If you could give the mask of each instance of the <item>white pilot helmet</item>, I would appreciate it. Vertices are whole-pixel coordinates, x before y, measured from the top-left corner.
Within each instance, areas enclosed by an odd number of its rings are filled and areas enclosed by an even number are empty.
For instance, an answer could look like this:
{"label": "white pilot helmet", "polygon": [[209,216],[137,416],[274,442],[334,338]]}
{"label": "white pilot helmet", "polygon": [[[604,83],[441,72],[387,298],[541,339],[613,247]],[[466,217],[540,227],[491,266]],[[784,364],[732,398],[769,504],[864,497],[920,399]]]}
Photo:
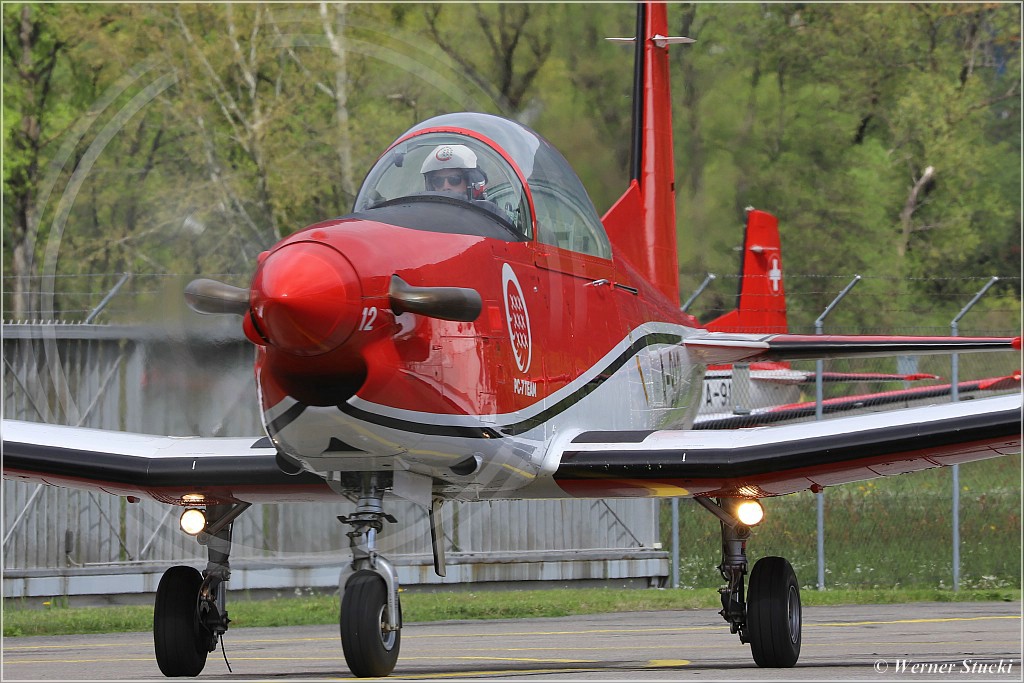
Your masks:
{"label": "white pilot helmet", "polygon": [[438,146],[429,154],[422,164],[421,173],[450,168],[477,169],[477,155],[467,146],[459,144],[443,144]]}

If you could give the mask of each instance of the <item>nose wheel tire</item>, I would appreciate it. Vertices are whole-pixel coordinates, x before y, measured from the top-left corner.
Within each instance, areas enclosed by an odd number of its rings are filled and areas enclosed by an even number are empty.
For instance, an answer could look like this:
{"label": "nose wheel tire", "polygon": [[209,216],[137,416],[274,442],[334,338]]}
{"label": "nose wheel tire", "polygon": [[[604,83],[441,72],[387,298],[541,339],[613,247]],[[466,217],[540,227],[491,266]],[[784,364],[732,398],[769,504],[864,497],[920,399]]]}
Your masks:
{"label": "nose wheel tire", "polygon": [[203,578],[198,570],[187,566],[174,566],[167,570],[160,580],[156,594],[153,629],[156,660],[161,672],[167,677],[186,676],[197,676],[204,668],[209,650],[210,633],[200,626],[198,620],[198,598]]}
{"label": "nose wheel tire", "polygon": [[780,557],[764,557],[755,564],[750,575],[746,619],[747,633],[754,661],[758,666],[773,668],[787,668],[795,665],[799,657],[801,645],[801,606],[799,588],[794,570],[788,561]]}
{"label": "nose wheel tire", "polygon": [[345,659],[352,673],[359,677],[375,677],[386,676],[392,672],[398,659],[400,644],[400,631],[386,629],[387,597],[384,581],[374,571],[362,570],[355,573],[347,583],[341,602],[340,623],[341,640]]}

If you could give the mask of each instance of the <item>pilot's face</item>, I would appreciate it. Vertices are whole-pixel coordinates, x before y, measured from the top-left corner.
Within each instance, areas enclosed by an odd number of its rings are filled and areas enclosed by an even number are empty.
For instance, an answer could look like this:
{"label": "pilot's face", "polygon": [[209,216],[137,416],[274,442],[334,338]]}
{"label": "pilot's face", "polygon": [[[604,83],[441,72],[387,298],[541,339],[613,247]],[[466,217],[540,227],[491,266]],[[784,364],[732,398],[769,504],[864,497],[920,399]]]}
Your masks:
{"label": "pilot's face", "polygon": [[462,169],[455,168],[451,169],[442,169],[429,172],[426,177],[428,188],[433,191],[445,192],[455,194],[465,194],[466,190],[466,178]]}

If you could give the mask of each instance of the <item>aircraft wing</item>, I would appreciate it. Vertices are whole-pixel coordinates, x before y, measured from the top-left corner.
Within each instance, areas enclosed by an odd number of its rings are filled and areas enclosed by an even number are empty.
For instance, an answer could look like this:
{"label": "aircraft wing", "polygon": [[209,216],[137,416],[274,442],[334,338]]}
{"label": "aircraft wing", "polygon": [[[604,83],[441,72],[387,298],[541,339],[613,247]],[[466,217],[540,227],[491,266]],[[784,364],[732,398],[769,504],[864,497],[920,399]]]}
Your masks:
{"label": "aircraft wing", "polygon": [[986,337],[925,337],[852,335],[743,334],[706,332],[684,339],[684,346],[693,358],[708,365],[766,360],[798,360],[880,356],[946,354],[961,352],[1021,350],[1021,337],[1009,342],[1004,338]]}
{"label": "aircraft wing", "polygon": [[[952,393],[952,384],[947,383],[919,387],[830,398],[822,401],[822,414],[831,414],[860,409],[901,404],[905,407],[927,400],[948,396]],[[816,401],[803,402],[752,409],[746,414],[698,416],[694,429],[731,429],[756,426],[798,419],[814,415],[817,409]],[[1010,375],[961,382],[957,384],[958,393],[973,400],[975,391],[1003,391],[1021,388],[1021,374],[1019,370]]]}
{"label": "aircraft wing", "polygon": [[[822,382],[875,382],[898,381],[916,381],[940,379],[937,375],[926,373],[913,373],[909,374],[885,373],[832,372],[822,372]],[[808,372],[803,383],[816,383],[816,373]]]}
{"label": "aircraft wing", "polygon": [[[905,374],[889,373],[847,372],[823,372],[820,377],[824,383],[877,382],[933,380],[938,379],[937,375],[922,373]],[[760,371],[752,369],[749,376],[752,381],[784,385],[805,384],[814,384],[817,379],[817,374],[812,371],[786,370],[774,370]]]}
{"label": "aircraft wing", "polygon": [[[807,384],[816,382],[817,372],[792,369],[788,364],[771,361],[749,363],[750,379],[754,381],[783,385]],[[865,382],[904,381],[937,380],[939,376],[926,373],[914,373],[908,374],[890,373],[842,372],[822,372],[822,382]],[[734,367],[728,365],[712,365],[707,368],[707,377],[732,377]]]}
{"label": "aircraft wing", "polygon": [[729,430],[591,431],[578,434],[562,447],[554,480],[562,490],[577,497],[722,496],[771,496],[999,456],[1021,452],[1021,394],[990,398],[796,424]]}
{"label": "aircraft wing", "polygon": [[144,497],[172,504],[195,502],[209,503],[305,501],[327,496],[336,498],[322,478],[306,472],[286,475],[286,470],[296,471],[288,462],[278,462],[278,452],[267,437],[231,438],[171,437],[52,425],[3,419],[3,477],[23,481],[99,491],[119,496]]}

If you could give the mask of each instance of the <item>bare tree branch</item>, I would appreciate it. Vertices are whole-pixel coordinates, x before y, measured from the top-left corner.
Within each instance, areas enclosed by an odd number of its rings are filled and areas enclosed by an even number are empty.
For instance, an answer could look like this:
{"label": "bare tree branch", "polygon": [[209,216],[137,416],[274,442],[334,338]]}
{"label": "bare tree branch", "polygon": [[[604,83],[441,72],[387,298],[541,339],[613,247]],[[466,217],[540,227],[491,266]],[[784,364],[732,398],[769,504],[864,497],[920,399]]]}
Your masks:
{"label": "bare tree branch", "polygon": [[[452,45],[443,35],[439,25],[440,6],[425,7],[424,16],[430,34],[439,47],[462,68],[465,74],[486,92],[493,93],[506,114],[514,114],[520,111],[525,96],[551,51],[553,39],[549,28],[538,29],[542,33],[531,33],[526,27],[537,11],[535,5],[510,5],[501,4],[489,6],[475,5],[475,18],[480,30],[476,32],[485,42],[490,51],[491,75],[486,75],[466,57],[465,47]],[[524,42],[529,46],[529,50],[523,49]]]}
{"label": "bare tree branch", "polygon": [[919,195],[931,181],[934,175],[934,167],[928,166],[920,177],[913,185],[900,214],[901,232],[901,240],[898,246],[898,254],[901,259],[906,255],[910,236],[913,231],[912,216],[920,204]]}
{"label": "bare tree branch", "polygon": [[320,12],[324,33],[336,62],[334,91],[335,113],[337,121],[338,140],[336,148],[340,162],[342,191],[351,198],[354,198],[356,191],[353,168],[353,158],[350,129],[348,102],[348,63],[343,34],[348,9],[345,3],[331,5],[337,10],[335,20],[340,29],[335,33],[329,17],[327,3],[320,3]]}

